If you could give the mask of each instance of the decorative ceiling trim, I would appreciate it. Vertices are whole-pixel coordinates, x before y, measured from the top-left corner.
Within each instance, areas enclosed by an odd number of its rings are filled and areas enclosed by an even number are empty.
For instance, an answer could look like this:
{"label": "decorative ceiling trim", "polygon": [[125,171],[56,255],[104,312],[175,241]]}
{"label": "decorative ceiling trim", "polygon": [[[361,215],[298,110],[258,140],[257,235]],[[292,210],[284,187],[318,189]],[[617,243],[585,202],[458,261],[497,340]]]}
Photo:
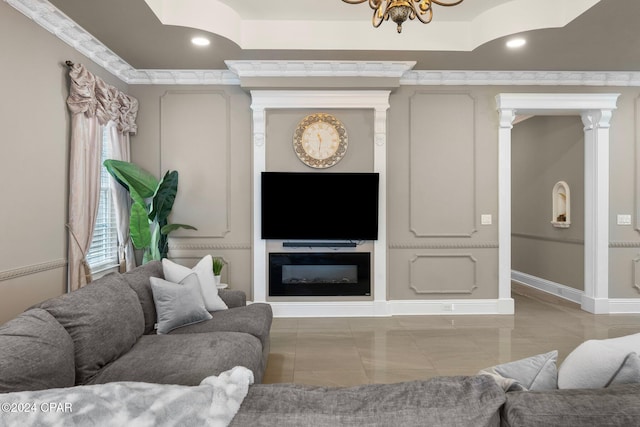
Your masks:
{"label": "decorative ceiling trim", "polygon": [[401,44],[387,28],[376,30],[371,24],[371,11],[365,8],[349,6],[339,1],[281,0],[266,2],[258,0],[241,2],[234,0],[144,0],[162,24],[198,29],[222,36],[246,50],[350,50],[367,51],[371,50],[416,51],[434,50],[439,51],[470,51],[492,40],[512,34],[541,29],[563,27],[602,0],[536,0],[486,0],[465,5],[450,13],[439,8],[436,21],[426,26],[419,24],[407,25]]}
{"label": "decorative ceiling trim", "polygon": [[235,74],[227,70],[137,70],[117,55],[96,38],[61,11],[46,0],[4,0],[4,1],[73,48],[127,84],[190,85],[239,85],[240,81]]}
{"label": "decorative ceiling trim", "polygon": [[133,70],[126,75],[126,83],[131,84],[138,84],[142,85],[146,84],[165,85],[239,85],[240,81],[235,73],[227,70]]}
{"label": "decorative ceiling trim", "polygon": [[126,83],[128,74],[136,70],[83,28],[77,24],[65,14],[46,0],[3,0],[45,29],[53,34],[73,48],[99,65]]}
{"label": "decorative ceiling trim", "polygon": [[415,66],[416,61],[293,61],[252,61],[248,60],[240,61],[227,60],[225,63],[229,69],[241,78],[248,77],[383,77],[400,78]]}
{"label": "decorative ceiling trim", "polygon": [[400,77],[400,85],[433,86],[455,85],[554,86],[603,86],[640,87],[640,72],[530,71],[500,71],[410,70],[416,62],[358,61],[225,61],[230,70],[137,70],[117,55],[91,34],[46,0],[3,0],[8,4],[88,58],[127,84],[184,85],[240,85],[240,76],[251,77],[339,76],[344,77]]}
{"label": "decorative ceiling trim", "polygon": [[401,85],[437,86],[442,85],[476,85],[483,86],[487,85],[536,86],[603,86],[640,87],[640,72],[605,72],[569,71],[453,71],[449,70],[435,71],[407,71],[400,80]]}

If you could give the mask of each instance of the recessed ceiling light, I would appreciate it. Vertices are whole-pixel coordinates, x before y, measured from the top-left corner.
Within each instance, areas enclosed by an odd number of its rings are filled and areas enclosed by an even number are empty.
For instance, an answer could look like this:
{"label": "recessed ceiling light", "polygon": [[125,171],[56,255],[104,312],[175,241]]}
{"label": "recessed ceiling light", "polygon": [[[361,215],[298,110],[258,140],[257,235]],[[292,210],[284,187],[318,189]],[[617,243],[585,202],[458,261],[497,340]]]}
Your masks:
{"label": "recessed ceiling light", "polygon": [[515,38],[507,41],[506,46],[513,49],[515,48],[519,48],[525,45],[526,44],[526,40],[522,38]]}
{"label": "recessed ceiling light", "polygon": [[204,37],[193,37],[191,40],[191,41],[194,45],[201,46],[207,46],[210,44],[210,40]]}

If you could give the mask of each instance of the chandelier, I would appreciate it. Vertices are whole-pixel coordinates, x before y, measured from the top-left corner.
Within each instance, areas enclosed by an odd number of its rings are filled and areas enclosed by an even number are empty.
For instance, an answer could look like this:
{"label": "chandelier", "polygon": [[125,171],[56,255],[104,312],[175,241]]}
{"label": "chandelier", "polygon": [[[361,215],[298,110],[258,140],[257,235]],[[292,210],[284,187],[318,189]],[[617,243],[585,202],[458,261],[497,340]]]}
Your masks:
{"label": "chandelier", "polygon": [[464,0],[456,0],[448,2],[441,0],[342,0],[350,4],[359,4],[368,1],[369,5],[374,11],[372,19],[372,23],[375,28],[379,27],[383,20],[389,20],[389,18],[397,24],[397,32],[401,34],[402,28],[402,24],[408,19],[412,20],[416,17],[425,24],[431,22],[433,17],[432,4],[444,6],[454,6],[459,4]]}

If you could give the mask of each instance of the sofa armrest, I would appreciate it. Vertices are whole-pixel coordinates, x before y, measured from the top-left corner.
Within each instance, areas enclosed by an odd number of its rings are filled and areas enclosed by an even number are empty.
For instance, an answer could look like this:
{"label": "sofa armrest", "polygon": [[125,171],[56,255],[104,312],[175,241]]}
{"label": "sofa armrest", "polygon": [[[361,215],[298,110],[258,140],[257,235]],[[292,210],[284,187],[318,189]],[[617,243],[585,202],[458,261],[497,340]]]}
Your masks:
{"label": "sofa armrest", "polygon": [[217,292],[221,298],[229,308],[239,307],[246,306],[246,295],[243,291],[237,290],[221,289]]}

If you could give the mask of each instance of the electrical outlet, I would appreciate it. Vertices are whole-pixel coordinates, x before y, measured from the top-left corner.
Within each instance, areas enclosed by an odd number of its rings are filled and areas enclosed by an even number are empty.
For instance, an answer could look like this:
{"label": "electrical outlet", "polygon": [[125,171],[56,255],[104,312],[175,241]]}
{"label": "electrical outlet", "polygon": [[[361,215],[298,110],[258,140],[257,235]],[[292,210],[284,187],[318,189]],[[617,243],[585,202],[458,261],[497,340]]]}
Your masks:
{"label": "electrical outlet", "polygon": [[481,225],[492,225],[492,215],[490,214],[482,214],[481,217]]}
{"label": "electrical outlet", "polygon": [[625,214],[618,214],[617,217],[617,225],[631,225],[631,215]]}

